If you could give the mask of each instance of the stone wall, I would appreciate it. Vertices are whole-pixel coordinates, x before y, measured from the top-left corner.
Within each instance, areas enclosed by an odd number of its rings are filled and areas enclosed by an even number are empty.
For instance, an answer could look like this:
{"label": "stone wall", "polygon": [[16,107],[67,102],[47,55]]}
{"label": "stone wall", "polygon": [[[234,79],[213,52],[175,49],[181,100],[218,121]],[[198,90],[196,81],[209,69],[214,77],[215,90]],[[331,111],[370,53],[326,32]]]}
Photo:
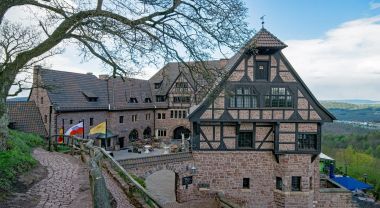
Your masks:
{"label": "stone wall", "polygon": [[339,192],[333,191],[329,191],[329,189],[321,189],[320,193],[320,197],[316,207],[324,208],[328,208],[332,207],[337,208],[354,208],[358,207],[356,203],[352,200],[352,193],[348,191],[337,191]]}

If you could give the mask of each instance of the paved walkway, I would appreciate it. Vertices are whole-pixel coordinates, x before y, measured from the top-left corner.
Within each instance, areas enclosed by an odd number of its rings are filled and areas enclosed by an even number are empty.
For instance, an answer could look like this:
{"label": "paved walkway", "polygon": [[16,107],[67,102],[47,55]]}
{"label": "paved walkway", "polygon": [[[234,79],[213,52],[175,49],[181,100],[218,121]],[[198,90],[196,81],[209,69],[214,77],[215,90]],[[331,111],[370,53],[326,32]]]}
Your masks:
{"label": "paved walkway", "polygon": [[103,170],[102,173],[103,176],[105,180],[107,188],[109,190],[116,201],[117,203],[117,208],[134,208],[134,207],[129,201],[125,193],[111,177],[107,171]]}
{"label": "paved walkway", "polygon": [[34,149],[33,155],[41,164],[47,168],[48,172],[48,176],[36,184],[31,189],[27,190],[27,194],[40,196],[39,204],[35,207],[42,208],[63,208],[67,207],[84,208],[88,208],[92,207],[89,182],[88,177],[88,171],[85,165],[75,158],[69,155],[55,152],[49,152],[42,149]]}

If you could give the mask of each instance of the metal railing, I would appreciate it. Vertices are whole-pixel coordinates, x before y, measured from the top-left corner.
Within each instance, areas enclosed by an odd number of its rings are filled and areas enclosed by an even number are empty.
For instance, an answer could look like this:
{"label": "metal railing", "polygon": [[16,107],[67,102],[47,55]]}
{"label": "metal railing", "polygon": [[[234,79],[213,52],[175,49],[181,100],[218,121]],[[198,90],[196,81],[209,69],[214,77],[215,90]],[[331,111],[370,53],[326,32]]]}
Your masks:
{"label": "metal railing", "polygon": [[[58,145],[64,145],[70,147],[70,154],[80,153],[84,161],[88,163],[90,169],[89,174],[91,191],[93,199],[93,207],[98,208],[109,208],[111,207],[109,195],[105,180],[102,173],[102,167],[107,160],[111,166],[117,173],[121,174],[121,178],[125,180],[129,187],[132,187],[127,194],[127,196],[139,198],[143,200],[133,200],[139,203],[137,207],[146,207],[163,208],[162,204],[156,199],[121,166],[107,151],[102,148],[93,145],[93,140],[89,139],[85,139],[69,136],[54,135],[49,139],[49,144],[56,147]],[[64,137],[64,142],[58,144],[57,139],[60,136]]]}

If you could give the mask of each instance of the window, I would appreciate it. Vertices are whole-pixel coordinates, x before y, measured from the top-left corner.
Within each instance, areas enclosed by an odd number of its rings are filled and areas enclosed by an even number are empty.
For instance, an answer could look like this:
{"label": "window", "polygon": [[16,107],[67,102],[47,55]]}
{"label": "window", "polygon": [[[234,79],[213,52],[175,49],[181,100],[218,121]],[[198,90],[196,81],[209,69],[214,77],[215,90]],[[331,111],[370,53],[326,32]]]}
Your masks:
{"label": "window", "polygon": [[283,185],[282,178],[280,177],[276,177],[276,189],[279,190],[283,190]]}
{"label": "window", "polygon": [[98,98],[96,97],[89,97],[88,100],[90,102],[96,102]]}
{"label": "window", "polygon": [[137,120],[137,115],[132,115],[132,122],[136,122]]}
{"label": "window", "polygon": [[158,89],[162,86],[161,85],[162,82],[158,83],[154,83],[154,89]]}
{"label": "window", "polygon": [[299,176],[292,176],[291,183],[291,190],[294,191],[301,191],[301,177]]}
{"label": "window", "polygon": [[249,189],[250,187],[250,178],[243,178],[243,189]]}
{"label": "window", "polygon": [[300,133],[302,134],[298,134],[297,139],[298,150],[317,150],[317,134],[310,134]]}
{"label": "window", "polygon": [[177,96],[173,97],[173,102],[176,103],[190,103],[190,96]]}
{"label": "window", "polygon": [[165,136],[166,136],[166,130],[158,130],[158,136],[162,137]]}
{"label": "window", "polygon": [[313,181],[311,176],[309,179],[309,189],[312,190],[313,188]]}
{"label": "window", "polygon": [[125,116],[119,116],[119,123],[123,123],[124,117]]}
{"label": "window", "polygon": [[48,116],[46,115],[44,115],[44,123],[47,123],[48,121]]}
{"label": "window", "polygon": [[255,74],[255,79],[258,80],[268,80],[269,74],[269,68],[268,70],[269,63],[264,61],[265,62],[261,61],[257,61],[256,63]]}
{"label": "window", "polygon": [[73,124],[73,120],[72,119],[68,122],[71,124]]}
{"label": "window", "polygon": [[245,108],[253,108],[257,107],[257,96],[256,96],[251,88],[239,87],[240,88],[236,88],[234,92],[234,95],[230,97],[230,107]]}
{"label": "window", "polygon": [[151,98],[145,98],[144,101],[144,103],[151,103],[151,101],[152,103]]}
{"label": "window", "polygon": [[92,119],[91,117],[90,120],[89,125],[92,126],[94,121],[93,117]]}
{"label": "window", "polygon": [[165,113],[158,113],[157,115],[157,119],[165,119]]}
{"label": "window", "polygon": [[43,98],[42,96],[41,98],[40,101],[41,99],[40,103],[43,104],[44,103]]}
{"label": "window", "polygon": [[187,112],[182,110],[171,110],[170,113],[170,118],[186,118],[187,114]]}
{"label": "window", "polygon": [[240,132],[238,136],[238,147],[243,148],[253,148],[253,133],[251,132]]}
{"label": "window", "polygon": [[150,120],[150,114],[146,114],[146,120]]}
{"label": "window", "polygon": [[188,83],[184,82],[177,82],[176,84],[176,88],[188,88]]}
{"label": "window", "polygon": [[138,103],[137,98],[135,97],[131,97],[128,102],[129,103]]}
{"label": "window", "polygon": [[164,102],[165,100],[165,96],[159,95],[157,95],[156,98],[156,102]]}
{"label": "window", "polygon": [[293,105],[293,101],[292,96],[290,92],[287,88],[275,87],[273,87],[268,95],[265,96],[265,107],[292,107]]}

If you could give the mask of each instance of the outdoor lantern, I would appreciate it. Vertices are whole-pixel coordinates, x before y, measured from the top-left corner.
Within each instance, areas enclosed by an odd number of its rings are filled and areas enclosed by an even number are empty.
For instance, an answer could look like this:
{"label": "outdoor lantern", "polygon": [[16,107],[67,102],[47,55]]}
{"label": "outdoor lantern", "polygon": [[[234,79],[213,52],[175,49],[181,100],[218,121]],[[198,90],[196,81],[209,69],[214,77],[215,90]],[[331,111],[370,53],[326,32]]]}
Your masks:
{"label": "outdoor lantern", "polygon": [[196,168],[194,165],[191,167],[191,173],[194,174],[195,174],[197,169]]}

